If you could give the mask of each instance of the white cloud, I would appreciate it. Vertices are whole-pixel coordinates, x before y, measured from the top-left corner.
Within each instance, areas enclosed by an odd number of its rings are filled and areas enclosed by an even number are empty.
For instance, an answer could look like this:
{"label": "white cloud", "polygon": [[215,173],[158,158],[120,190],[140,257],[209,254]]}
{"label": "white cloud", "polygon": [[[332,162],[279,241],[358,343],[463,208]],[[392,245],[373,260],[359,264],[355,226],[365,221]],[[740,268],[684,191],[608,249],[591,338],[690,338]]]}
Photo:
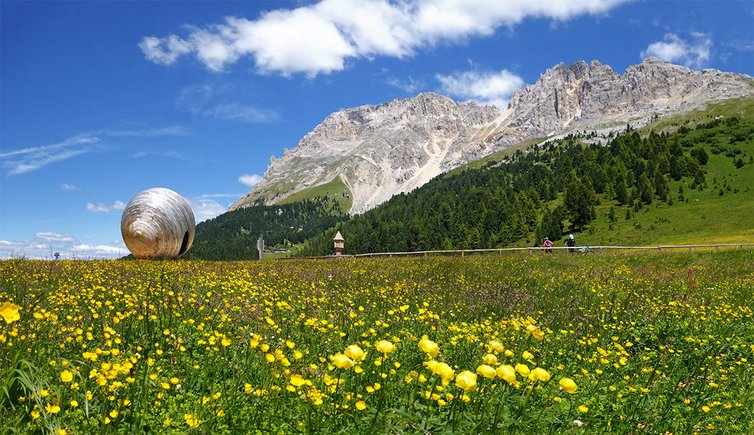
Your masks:
{"label": "white cloud", "polygon": [[80,256],[88,257],[92,256],[99,257],[118,257],[124,255],[123,248],[118,246],[108,245],[99,245],[77,244],[72,247],[71,250],[74,254],[78,254]]}
{"label": "white cloud", "polygon": [[662,41],[657,41],[650,44],[647,49],[641,52],[641,58],[656,57],[667,62],[683,64],[690,67],[699,68],[706,66],[710,59],[713,44],[711,36],[704,33],[692,32],[689,40],[685,40],[673,33],[669,33],[665,35]]}
{"label": "white cloud", "polygon": [[8,170],[7,176],[11,176],[30,172],[44,167],[52,163],[69,159],[76,156],[94,151],[99,146],[100,138],[90,134],[81,134],[68,138],[62,142],[50,145],[31,147],[0,153],[0,162],[2,162],[3,168]]}
{"label": "white cloud", "polygon": [[139,46],[148,60],[161,65],[174,64],[180,57],[192,54],[211,71],[222,71],[226,66],[246,57],[253,59],[259,72],[287,75],[302,73],[310,77],[344,69],[349,59],[387,56],[400,58],[414,55],[417,51],[443,43],[462,43],[472,37],[490,35],[502,26],[512,26],[528,18],[566,20],[582,15],[600,15],[629,0],[425,0],[416,2],[384,0],[322,0],[316,3],[293,9],[278,9],[263,14],[255,20],[227,16],[224,22],[201,28],[193,27],[185,38],[173,34],[160,38],[153,36],[144,37]]}
{"label": "white cloud", "polygon": [[510,98],[515,91],[523,86],[524,82],[522,78],[506,70],[502,70],[498,72],[490,72],[470,71],[458,72],[448,75],[439,75],[435,76],[441,84],[442,91],[452,96],[474,101],[480,104],[491,104],[502,107],[506,107]]}
{"label": "white cloud", "polygon": [[6,240],[0,240],[0,258],[14,258],[21,257],[43,259],[49,259],[54,258],[54,253],[59,253],[61,259],[119,258],[129,253],[121,240],[106,244],[100,244],[94,245],[82,243],[72,236],[59,234],[52,232],[37,232],[33,240],[16,241]]}
{"label": "white cloud", "polygon": [[64,183],[60,185],[60,189],[64,191],[70,191],[77,190],[78,188],[78,187],[72,184],[66,183]]}
{"label": "white cloud", "polygon": [[56,241],[57,242],[72,242],[75,240],[71,236],[61,235],[56,233],[50,232],[39,232],[35,234],[35,240],[41,241],[52,242]]}
{"label": "white cloud", "polygon": [[389,85],[400,89],[409,94],[414,94],[427,86],[423,80],[413,78],[410,76],[404,79],[395,78],[391,78],[387,79],[385,83]]}
{"label": "white cloud", "polygon": [[220,86],[203,83],[186,87],[181,92],[176,101],[176,105],[178,109],[198,115],[217,119],[236,120],[251,123],[265,123],[279,120],[279,114],[273,110],[259,107],[252,104],[246,104],[236,101],[238,96],[249,92],[244,86],[234,83],[228,83]]}
{"label": "white cloud", "polygon": [[95,203],[89,202],[87,203],[86,208],[87,211],[97,213],[108,213],[112,211],[119,210],[123,210],[126,205],[123,201],[117,200],[110,206],[102,203],[93,204]]}
{"label": "white cloud", "polygon": [[206,220],[211,219],[225,212],[228,209],[223,205],[215,200],[209,199],[203,195],[195,198],[189,198],[189,202],[193,211],[196,223],[202,222]]}
{"label": "white cloud", "polygon": [[184,135],[188,133],[181,127],[167,127],[167,128],[144,130],[97,130],[80,133],[70,137],[61,142],[54,144],[23,148],[5,152],[0,152],[0,160],[3,170],[7,170],[7,176],[12,176],[30,172],[43,168],[53,163],[63,161],[81,155],[104,149],[103,138],[128,137],[150,137],[170,135]]}
{"label": "white cloud", "polygon": [[228,104],[222,104],[208,110],[206,113],[216,118],[232,120],[239,120],[250,123],[263,123],[276,121],[280,118],[276,112],[247,105],[245,106],[238,103],[230,103]]}
{"label": "white cloud", "polygon": [[142,40],[139,45],[145,55],[146,58],[153,62],[164,65],[169,65],[175,62],[178,57],[190,52],[192,48],[190,44],[174,35],[165,38],[147,37]]}
{"label": "white cloud", "polygon": [[238,180],[239,182],[249,187],[253,187],[257,184],[262,180],[262,176],[261,176],[257,174],[244,174],[240,176],[239,175]]}

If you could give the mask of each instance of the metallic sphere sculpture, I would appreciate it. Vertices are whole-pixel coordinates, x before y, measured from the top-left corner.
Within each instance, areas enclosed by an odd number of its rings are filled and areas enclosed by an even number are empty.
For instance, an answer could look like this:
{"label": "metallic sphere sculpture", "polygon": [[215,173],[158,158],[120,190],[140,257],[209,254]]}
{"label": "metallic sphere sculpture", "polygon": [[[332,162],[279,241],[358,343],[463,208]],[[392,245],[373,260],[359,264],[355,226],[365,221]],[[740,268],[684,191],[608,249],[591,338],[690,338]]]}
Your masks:
{"label": "metallic sphere sculpture", "polygon": [[177,258],[186,253],[191,246],[195,235],[195,220],[194,215],[187,201],[174,191],[164,188],[152,188],[141,192],[131,199],[124,209],[121,221],[121,230],[123,239],[130,252],[136,257],[141,259],[164,258]]}

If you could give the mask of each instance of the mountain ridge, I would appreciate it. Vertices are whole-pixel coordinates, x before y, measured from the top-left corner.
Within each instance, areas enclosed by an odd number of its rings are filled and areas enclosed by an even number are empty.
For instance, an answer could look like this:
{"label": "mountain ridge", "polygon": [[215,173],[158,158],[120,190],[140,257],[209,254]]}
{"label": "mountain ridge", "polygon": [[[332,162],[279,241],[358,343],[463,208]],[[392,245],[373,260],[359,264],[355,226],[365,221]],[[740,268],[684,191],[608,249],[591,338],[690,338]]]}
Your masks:
{"label": "mountain ridge", "polygon": [[607,126],[623,127],[630,122],[640,125],[650,119],[701,107],[709,102],[754,94],[752,77],[709,69],[697,71],[649,58],[640,64],[629,66],[622,75],[613,72],[612,68],[597,61],[580,61],[568,66],[561,63],[545,71],[536,82],[516,91],[507,108],[456,102],[448,97],[429,92],[376,105],[367,105],[338,111],[328,116],[301,140],[296,147],[286,150],[281,158],[273,158],[260,183],[231,206],[232,210],[256,203],[274,204],[297,192],[340,178],[353,197],[351,213],[358,214],[377,206],[394,195],[415,189],[441,173],[535,137],[546,137],[578,129],[594,129]]}

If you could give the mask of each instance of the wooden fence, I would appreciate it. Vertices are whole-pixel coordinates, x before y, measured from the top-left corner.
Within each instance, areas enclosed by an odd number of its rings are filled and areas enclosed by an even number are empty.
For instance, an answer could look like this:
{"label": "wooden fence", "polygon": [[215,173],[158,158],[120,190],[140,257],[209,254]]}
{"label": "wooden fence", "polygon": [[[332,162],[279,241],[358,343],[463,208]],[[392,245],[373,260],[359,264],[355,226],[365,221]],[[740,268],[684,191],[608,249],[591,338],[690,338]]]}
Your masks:
{"label": "wooden fence", "polygon": [[721,249],[746,249],[754,247],[754,243],[721,243],[719,244],[668,245],[646,246],[626,246],[604,245],[593,246],[587,245],[573,247],[561,246],[548,248],[540,247],[525,247],[451,250],[415,251],[405,252],[389,252],[354,254],[348,254],[337,257],[333,255],[313,257],[288,257],[288,259],[302,258],[319,259],[342,258],[381,257],[408,256],[453,255],[464,256],[470,254],[484,254],[497,253],[499,257],[505,252],[528,252],[529,254],[542,253],[547,249],[552,250],[552,255],[561,250],[558,254],[566,254],[568,249],[573,249],[572,255],[596,254],[614,251],[652,251],[660,253],[678,250],[686,250],[690,253],[694,250],[713,250],[718,253]]}

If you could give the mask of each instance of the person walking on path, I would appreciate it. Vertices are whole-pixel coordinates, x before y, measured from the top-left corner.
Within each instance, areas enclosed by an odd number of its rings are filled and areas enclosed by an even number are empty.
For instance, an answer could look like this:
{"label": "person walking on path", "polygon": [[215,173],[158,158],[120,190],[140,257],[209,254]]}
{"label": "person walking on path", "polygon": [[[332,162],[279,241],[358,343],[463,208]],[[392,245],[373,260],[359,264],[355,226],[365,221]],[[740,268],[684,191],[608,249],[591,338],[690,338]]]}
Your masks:
{"label": "person walking on path", "polygon": [[553,252],[552,248],[553,246],[553,242],[547,237],[545,237],[543,245],[544,251],[547,253],[551,253]]}
{"label": "person walking on path", "polygon": [[576,244],[573,234],[570,234],[568,238],[566,240],[566,244],[568,247],[568,253],[574,253]]}

